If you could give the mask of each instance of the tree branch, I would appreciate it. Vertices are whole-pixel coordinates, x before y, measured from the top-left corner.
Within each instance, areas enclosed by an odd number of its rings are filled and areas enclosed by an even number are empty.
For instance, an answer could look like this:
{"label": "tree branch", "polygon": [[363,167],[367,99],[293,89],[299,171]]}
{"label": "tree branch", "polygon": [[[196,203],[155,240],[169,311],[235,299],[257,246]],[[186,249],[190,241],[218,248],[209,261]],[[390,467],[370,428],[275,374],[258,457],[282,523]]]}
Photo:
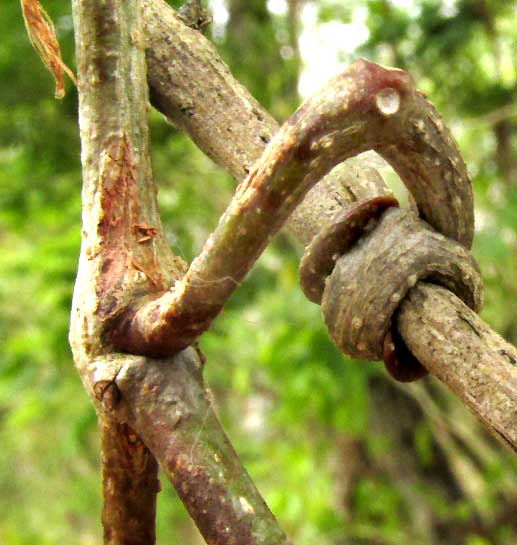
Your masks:
{"label": "tree branch", "polygon": [[100,418],[102,458],[103,493],[104,502],[102,518],[105,544],[142,545],[155,543],[156,496],[160,489],[157,473],[158,467],[156,460],[141,440],[129,426],[116,421]]}
{"label": "tree branch", "polygon": [[[143,0],[145,40],[151,103],[166,116],[169,121],[188,134],[200,149],[217,164],[224,168],[239,182],[247,176],[279,128],[278,124],[270,115],[232,75],[212,44],[198,32],[186,26],[173,9],[163,0]],[[322,226],[329,223],[336,212],[342,208],[342,203],[386,193],[385,184],[375,169],[355,166],[348,162],[341,165],[310,190],[305,199],[287,219],[288,230],[303,244],[309,243]]]}
{"label": "tree branch", "polygon": [[[143,0],[146,38],[149,47],[146,53],[152,102],[174,123],[181,128],[211,157],[239,180],[264,151],[269,136],[276,128],[269,116],[231,75],[211,44],[200,34],[181,25],[173,11],[161,0]],[[447,357],[434,359],[434,353],[445,353],[448,344],[439,337],[434,338],[432,345],[426,346],[427,354],[421,361],[475,412],[497,437],[504,437],[513,450],[517,450],[517,431],[515,427],[517,401],[516,368],[514,364],[517,352],[492,331],[493,341],[489,373],[479,377],[482,390],[486,392],[501,392],[507,399],[507,418],[501,418],[497,395],[472,397],[470,389],[476,376],[476,370],[468,359],[455,359],[455,376],[470,376],[472,380],[453,382],[447,368],[449,364]],[[331,218],[337,211],[345,208],[360,197],[374,196],[382,193],[377,175],[372,175],[370,186],[367,178],[355,179],[356,168],[348,171],[343,167],[314,188],[295,212],[289,227],[303,243],[307,243]],[[399,313],[397,323],[406,344],[420,354],[424,345],[421,341],[421,324],[433,321],[448,325],[454,317],[451,307],[460,302],[452,293],[430,286],[443,312],[438,312],[409,296]],[[461,329],[455,338],[457,346],[468,347],[475,343],[477,336],[473,329]],[[501,376],[512,378],[506,385],[499,382]],[[189,94],[194,97],[185,109]]]}
{"label": "tree branch", "polygon": [[116,354],[105,335],[114,316],[131,300],[164,289],[184,274],[183,264],[171,253],[166,243],[156,206],[156,189],[152,181],[147,148],[147,87],[138,2],[125,0],[74,0],[73,9],[78,71],[83,172],[83,238],[71,318],[70,341],[76,365],[101,421],[103,457],[105,543],[112,545],[152,545],[154,538],[154,510],[157,485],[155,457],[164,469],[206,539],[217,545],[287,545],[288,541],[251,481],[215,417],[201,379],[201,359],[193,348],[165,361]]}
{"label": "tree branch", "polygon": [[128,356],[117,377],[116,382],[123,401],[121,409],[139,432],[146,444],[156,455],[193,519],[208,543],[219,545],[288,545],[289,542],[251,480],[221,427],[208,401],[202,378],[202,370],[195,352],[191,347],[169,360],[156,360]]}
{"label": "tree branch", "polygon": [[450,292],[440,287],[429,284],[420,283],[412,289],[401,305],[397,320],[397,328],[411,351],[428,370],[451,389],[483,423],[488,430],[512,450],[517,452],[517,349],[492,330],[478,315]]}
{"label": "tree branch", "polygon": [[[79,270],[74,297],[70,338],[76,364],[96,405],[101,422],[104,502],[103,517],[105,543],[110,545],[149,544],[154,542],[154,523],[156,496],[158,491],[157,466],[153,456],[135,434],[109,416],[118,400],[111,378],[88,383],[88,372],[92,357],[107,350],[102,338],[106,318],[122,304],[127,291],[157,289],[164,280],[158,261],[172,263],[164,237],[161,233],[147,151],[147,93],[145,85],[133,86],[132,76],[138,81],[145,82],[146,75],[144,55],[137,43],[141,24],[141,13],[135,3],[118,0],[74,0],[73,8],[78,71],[83,172],[83,239]],[[157,237],[141,244],[139,226],[152,226]]]}

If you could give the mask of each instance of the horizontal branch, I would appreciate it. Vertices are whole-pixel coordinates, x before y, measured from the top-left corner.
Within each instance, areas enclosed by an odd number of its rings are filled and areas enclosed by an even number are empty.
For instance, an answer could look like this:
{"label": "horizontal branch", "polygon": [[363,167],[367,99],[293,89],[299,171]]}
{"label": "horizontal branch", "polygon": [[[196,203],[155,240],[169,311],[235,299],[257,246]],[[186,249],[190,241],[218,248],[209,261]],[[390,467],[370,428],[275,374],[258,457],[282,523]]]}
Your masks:
{"label": "horizontal branch", "polygon": [[[211,44],[199,33],[182,25],[171,8],[161,0],[144,0],[144,24],[146,32],[148,75],[153,103],[174,123],[185,131],[216,162],[225,168],[239,181],[264,151],[271,133],[276,128],[270,117],[231,75]],[[357,170],[344,167],[336,170],[313,189],[294,213],[294,219],[288,226],[305,245],[325,225],[338,210],[343,210],[358,198],[376,196],[382,183],[372,169],[366,169],[367,177],[355,178]],[[514,421],[499,418],[498,396],[472,397],[470,389],[475,378],[476,371],[466,359],[456,361],[458,375],[473,375],[472,380],[454,383],[446,368],[448,363],[446,358],[432,358],[435,352],[447,349],[445,342],[437,336],[434,348],[421,361],[475,412],[496,436],[505,437],[513,449],[517,449]],[[419,355],[424,346],[421,342],[421,324],[434,320],[445,325],[454,319],[451,306],[457,305],[459,301],[454,294],[431,286],[442,312],[438,312],[409,298],[399,312],[398,322],[404,341]],[[515,415],[517,400],[515,354],[502,339],[492,332],[494,345],[491,355],[491,372],[482,377],[484,392],[507,390],[508,415]],[[472,346],[478,337],[473,329],[459,329],[456,342],[464,346]],[[501,384],[498,377],[512,375],[513,382]]]}

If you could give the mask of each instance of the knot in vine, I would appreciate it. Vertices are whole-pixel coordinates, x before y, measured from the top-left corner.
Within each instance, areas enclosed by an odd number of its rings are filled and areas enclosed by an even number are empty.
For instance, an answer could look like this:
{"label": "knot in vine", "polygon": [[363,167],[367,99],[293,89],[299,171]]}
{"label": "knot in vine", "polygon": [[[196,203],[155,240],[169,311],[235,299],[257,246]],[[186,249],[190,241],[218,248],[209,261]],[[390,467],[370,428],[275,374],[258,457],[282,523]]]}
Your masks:
{"label": "knot in vine", "polygon": [[[317,294],[311,286],[317,285],[325,323],[333,340],[343,352],[357,359],[374,360],[384,359],[387,369],[399,381],[412,381],[427,373],[405,346],[397,331],[393,317],[406,294],[417,282],[424,280],[445,286],[477,312],[482,303],[482,285],[478,267],[468,250],[459,243],[442,235],[416,216],[413,211],[392,206],[380,212],[380,202],[385,205],[389,198],[383,197],[358,203],[324,230],[307,249],[301,266],[302,286],[306,286],[306,293],[314,298]],[[326,257],[326,269],[312,265],[313,256],[332,246],[329,242],[337,232],[341,233],[341,253]],[[335,263],[332,272],[323,279],[321,275],[317,284],[307,283],[307,279],[318,273],[326,272],[331,261]]]}
{"label": "knot in vine", "polygon": [[370,147],[384,157],[399,175],[414,200],[416,211],[399,209],[397,200],[389,193],[357,202],[349,209],[338,213],[313,239],[306,249],[300,265],[300,280],[303,291],[312,302],[321,303],[323,316],[331,338],[343,352],[357,359],[383,359],[390,374],[399,381],[412,381],[428,373],[406,347],[397,331],[393,318],[406,293],[422,279],[447,287],[476,312],[481,308],[483,287],[478,266],[469,251],[473,237],[474,219],[471,182],[457,146],[443,121],[424,95],[414,91],[405,79],[403,87],[389,86],[377,91],[373,100],[381,120],[377,135],[371,137]]}

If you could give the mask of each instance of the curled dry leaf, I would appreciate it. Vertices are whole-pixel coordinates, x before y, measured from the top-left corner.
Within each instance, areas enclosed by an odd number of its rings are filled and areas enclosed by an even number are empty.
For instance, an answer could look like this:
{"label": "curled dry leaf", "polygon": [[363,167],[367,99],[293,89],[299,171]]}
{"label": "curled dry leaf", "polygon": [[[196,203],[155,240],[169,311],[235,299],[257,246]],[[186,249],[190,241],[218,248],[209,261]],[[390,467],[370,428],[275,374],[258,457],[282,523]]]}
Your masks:
{"label": "curled dry leaf", "polygon": [[64,72],[68,75],[75,85],[77,85],[76,79],[73,73],[63,61],[61,55],[60,47],[56,37],[55,27],[50,17],[40,4],[38,0],[21,0],[21,6],[26,28],[31,42],[45,65],[54,77],[56,83],[55,94],[55,98],[63,98],[65,94],[64,77]]}

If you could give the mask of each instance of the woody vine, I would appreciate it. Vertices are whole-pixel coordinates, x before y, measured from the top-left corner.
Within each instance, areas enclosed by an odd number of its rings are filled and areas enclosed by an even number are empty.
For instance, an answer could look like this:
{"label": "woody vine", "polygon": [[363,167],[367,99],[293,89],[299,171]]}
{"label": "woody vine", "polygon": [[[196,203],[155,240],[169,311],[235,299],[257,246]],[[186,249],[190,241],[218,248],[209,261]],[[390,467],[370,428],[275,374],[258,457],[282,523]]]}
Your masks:
{"label": "woody vine", "polygon": [[[325,322],[337,346],[359,358],[384,359],[389,372],[402,381],[430,372],[450,387],[503,443],[516,451],[515,349],[493,332],[475,313],[482,304],[480,272],[468,251],[473,235],[473,207],[470,181],[458,150],[444,122],[403,72],[359,60],[310,99],[279,129],[216,59],[212,46],[161,0],[74,0],[73,5],[76,43],[83,173],[83,241],[73,306],[70,339],[79,373],[97,411],[103,438],[104,528],[106,543],[152,543],[159,462],[209,544],[289,543],[243,467],[211,409],[202,380],[203,358],[195,343],[215,318],[274,234],[285,222],[307,247],[301,269],[302,286],[310,299],[322,304]],[[188,267],[168,248],[159,214],[149,160],[147,134],[148,81],[152,103],[240,182],[234,198],[199,257]],[[402,211],[380,178],[372,174],[358,178],[331,169],[342,160],[372,148],[391,162],[414,197],[414,210]],[[187,116],[181,102],[201,89],[214,114]],[[255,143],[237,153],[240,132]],[[220,126],[232,126],[232,137],[221,143]],[[55,61],[57,53],[42,46],[42,56]],[[53,62],[54,73],[64,70],[62,64]],[[229,100],[235,109],[229,112],[223,105]],[[38,43],[49,44],[49,32]]]}

